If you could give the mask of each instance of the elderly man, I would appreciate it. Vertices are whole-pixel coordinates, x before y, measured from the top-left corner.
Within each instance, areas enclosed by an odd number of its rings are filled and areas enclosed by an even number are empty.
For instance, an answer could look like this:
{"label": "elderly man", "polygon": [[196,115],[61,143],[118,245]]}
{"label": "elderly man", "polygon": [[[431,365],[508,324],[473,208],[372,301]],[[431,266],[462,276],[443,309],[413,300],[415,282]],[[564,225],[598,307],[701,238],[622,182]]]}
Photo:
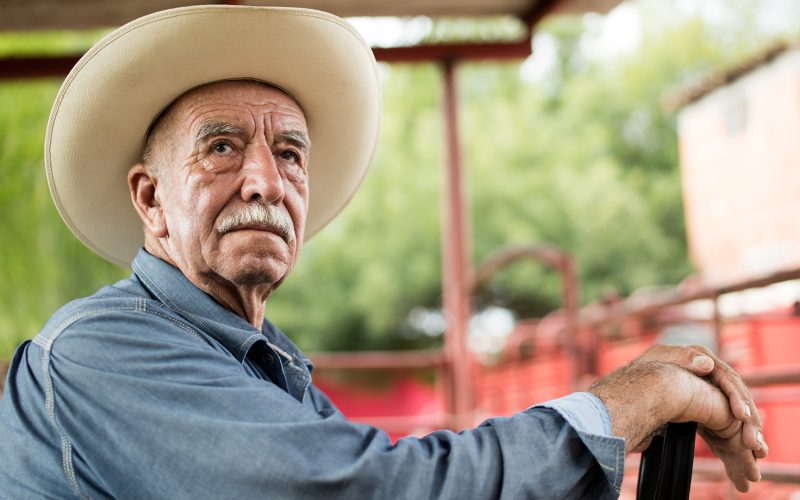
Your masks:
{"label": "elderly man", "polygon": [[378,82],[370,50],[348,25],[333,16],[309,10],[219,6],[177,9],[147,16],[115,31],[91,50],[66,79],[50,117],[45,158],[51,190],[58,209],[75,234],[101,256],[134,269],[131,277],[60,309],[33,340],[22,345],[13,359],[0,409],[0,492],[11,498],[604,498],[619,494],[625,452],[643,449],[656,430],[668,422],[697,421],[706,440],[724,461],[730,477],[741,491],[760,478],[756,459],[767,454],[753,400],[737,375],[709,352],[697,348],[655,347],[629,366],[596,383],[591,392],[574,394],[457,434],[445,431],[392,443],[381,430],[347,421],[311,382],[311,363],[264,315],[264,302],[295,266],[303,241],[334,217],[357,188],[375,147],[379,114]]}

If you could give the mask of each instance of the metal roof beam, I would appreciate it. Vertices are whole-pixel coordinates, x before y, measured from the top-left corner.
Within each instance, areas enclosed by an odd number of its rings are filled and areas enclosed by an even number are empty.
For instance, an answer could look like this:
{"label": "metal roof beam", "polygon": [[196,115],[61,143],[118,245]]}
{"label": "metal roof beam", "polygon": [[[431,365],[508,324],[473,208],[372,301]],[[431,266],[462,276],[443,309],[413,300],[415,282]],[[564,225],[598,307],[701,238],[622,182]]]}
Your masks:
{"label": "metal roof beam", "polygon": [[0,58],[0,80],[41,78],[62,78],[67,75],[72,68],[77,63],[81,56],[76,54],[75,56],[32,56],[13,58]]}
{"label": "metal roof beam", "polygon": [[[481,44],[464,43],[460,44],[436,44],[405,47],[381,48],[374,48],[373,51],[378,61],[393,63],[398,62],[429,62],[449,60],[467,61],[484,60],[523,59],[532,53],[530,39],[526,38],[521,42]],[[33,56],[6,58],[0,58],[0,80],[43,78],[64,78],[80,58],[79,54],[69,56]]]}
{"label": "metal roof beam", "polygon": [[383,62],[425,62],[451,60],[467,61],[474,60],[501,59],[524,59],[532,53],[530,38],[526,38],[522,42],[479,44],[470,43],[454,44],[436,44],[405,47],[379,48],[373,49],[376,59]]}

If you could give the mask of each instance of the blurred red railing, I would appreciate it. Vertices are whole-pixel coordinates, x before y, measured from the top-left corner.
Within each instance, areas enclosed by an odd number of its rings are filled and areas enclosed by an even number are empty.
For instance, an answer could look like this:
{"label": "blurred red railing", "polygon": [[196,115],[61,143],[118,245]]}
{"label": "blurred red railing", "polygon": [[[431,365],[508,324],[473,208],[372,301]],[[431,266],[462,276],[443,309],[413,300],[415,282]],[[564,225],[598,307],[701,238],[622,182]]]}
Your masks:
{"label": "blurred red railing", "polygon": [[[693,338],[695,331],[690,330],[689,341],[719,346],[719,355],[737,369],[751,388],[764,422],[764,435],[770,446],[770,458],[761,462],[764,482],[755,486],[747,498],[787,498],[800,492],[793,484],[800,484],[800,428],[795,424],[800,415],[800,320],[792,306],[761,314],[722,317],[718,301],[724,294],[761,287],[800,277],[800,268],[741,282],[715,287],[678,287],[589,305],[572,313],[566,308],[540,320],[527,320],[518,323],[499,359],[489,366],[472,360],[474,393],[472,415],[475,422],[489,416],[505,415],[588,386],[590,381],[632,360],[654,342],[668,340],[669,329],[703,327],[708,334]],[[398,354],[388,353],[348,354],[331,357],[316,355],[323,378],[327,369],[370,368],[392,371],[399,381],[410,371],[428,368],[434,379],[447,379],[449,367],[445,356],[439,351]],[[418,434],[450,421],[446,384],[439,383],[429,394],[437,411],[427,415],[405,415],[400,418],[349,413],[350,418],[389,427],[395,438],[407,433]],[[737,498],[722,475],[721,464],[702,443],[698,443],[693,498]],[[519,247],[499,252],[476,272],[471,293],[502,266],[520,259],[533,257],[551,265],[547,260],[535,256],[542,251]],[[710,314],[699,319],[685,313],[683,306],[701,300],[710,301]],[[634,466],[623,497],[631,495],[630,486],[636,483]],[[578,292],[575,287],[568,292],[577,300]],[[348,415],[347,402],[342,402],[343,411]],[[361,411],[380,408],[364,405]],[[630,464],[637,464],[636,457],[631,457]],[[339,397],[347,399],[346,389]]]}

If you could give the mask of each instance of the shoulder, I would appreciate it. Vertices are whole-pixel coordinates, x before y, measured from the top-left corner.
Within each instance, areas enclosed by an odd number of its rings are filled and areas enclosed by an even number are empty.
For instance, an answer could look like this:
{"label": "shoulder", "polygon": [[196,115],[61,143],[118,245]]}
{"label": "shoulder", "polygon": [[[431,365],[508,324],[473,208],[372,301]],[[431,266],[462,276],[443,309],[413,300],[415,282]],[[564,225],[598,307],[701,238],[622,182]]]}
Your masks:
{"label": "shoulder", "polygon": [[149,295],[141,287],[137,287],[133,278],[103,288],[93,295],[70,302],[55,313],[32,341],[50,355],[58,355],[87,360],[93,357],[102,357],[113,351],[115,358],[127,350],[133,356],[137,350],[147,350],[170,345],[180,348],[195,346],[207,349],[213,342],[191,323]]}

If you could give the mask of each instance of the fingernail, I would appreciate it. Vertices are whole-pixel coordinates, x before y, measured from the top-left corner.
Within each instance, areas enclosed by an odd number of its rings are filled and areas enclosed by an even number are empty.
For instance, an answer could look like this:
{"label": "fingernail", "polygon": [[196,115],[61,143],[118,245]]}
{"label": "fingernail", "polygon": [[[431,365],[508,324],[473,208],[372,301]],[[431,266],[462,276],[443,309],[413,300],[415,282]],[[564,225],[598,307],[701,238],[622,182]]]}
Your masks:
{"label": "fingernail", "polygon": [[713,361],[708,357],[704,355],[698,355],[693,358],[691,363],[695,368],[702,369],[709,369],[713,367]]}
{"label": "fingernail", "polygon": [[751,411],[749,407],[750,406],[745,403],[743,403],[743,407],[744,413],[745,414],[747,418],[751,418]]}
{"label": "fingernail", "polygon": [[765,447],[766,445],[763,435],[761,431],[758,431],[757,434],[757,440],[758,442],[761,446],[761,448]]}

